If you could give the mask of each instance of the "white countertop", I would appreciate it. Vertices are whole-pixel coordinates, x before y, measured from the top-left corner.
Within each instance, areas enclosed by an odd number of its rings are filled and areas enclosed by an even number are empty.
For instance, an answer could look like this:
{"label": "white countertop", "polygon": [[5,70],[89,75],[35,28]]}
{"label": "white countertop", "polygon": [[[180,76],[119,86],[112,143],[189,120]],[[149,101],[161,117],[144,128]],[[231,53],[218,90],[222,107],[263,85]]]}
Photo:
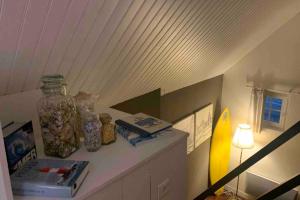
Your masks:
{"label": "white countertop", "polygon": [[[118,135],[117,141],[114,143],[106,146],[104,145],[96,152],[87,152],[83,146],[76,152],[66,159],[79,160],[86,160],[90,161],[90,171],[77,193],[73,199],[78,200],[84,199],[100,190],[115,180],[127,174],[132,170],[146,162],[148,162],[152,157],[166,149],[171,147],[175,144],[183,139],[187,136],[184,132],[174,129],[165,130],[163,134],[156,138],[143,143],[134,147],[128,143],[125,139]],[[97,109],[98,112],[106,112],[110,114],[114,120],[129,115],[127,114],[113,109],[107,108],[105,109]],[[14,196],[14,200],[53,200],[54,198],[23,196]],[[41,151],[38,148],[38,155],[42,155]]]}

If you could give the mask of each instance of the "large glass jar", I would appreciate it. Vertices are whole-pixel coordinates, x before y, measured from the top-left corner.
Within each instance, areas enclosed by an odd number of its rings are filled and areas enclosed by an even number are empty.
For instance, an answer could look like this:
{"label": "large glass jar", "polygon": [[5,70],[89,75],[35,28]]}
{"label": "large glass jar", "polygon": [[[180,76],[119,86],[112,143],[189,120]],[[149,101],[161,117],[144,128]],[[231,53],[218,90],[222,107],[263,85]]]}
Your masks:
{"label": "large glass jar", "polygon": [[38,110],[41,129],[44,146],[44,151],[46,155],[64,158],[70,155],[79,148],[80,142],[78,133],[76,132],[77,122],[77,111],[75,103],[72,97],[67,94],[66,90],[66,86],[63,75],[46,75],[41,78],[41,81],[43,84],[41,88],[44,95],[38,102]]}

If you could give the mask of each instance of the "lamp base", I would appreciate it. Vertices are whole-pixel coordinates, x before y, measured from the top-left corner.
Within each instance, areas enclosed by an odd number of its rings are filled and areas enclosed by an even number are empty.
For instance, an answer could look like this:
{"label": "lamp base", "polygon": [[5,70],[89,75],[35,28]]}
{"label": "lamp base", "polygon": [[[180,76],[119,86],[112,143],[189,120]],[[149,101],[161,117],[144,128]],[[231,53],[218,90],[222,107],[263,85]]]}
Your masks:
{"label": "lamp base", "polygon": [[226,196],[225,194],[226,198],[227,196],[226,200],[244,200],[232,192],[227,191],[225,192]]}
{"label": "lamp base", "polygon": [[235,196],[232,196],[227,199],[228,200],[242,200],[240,198]]}

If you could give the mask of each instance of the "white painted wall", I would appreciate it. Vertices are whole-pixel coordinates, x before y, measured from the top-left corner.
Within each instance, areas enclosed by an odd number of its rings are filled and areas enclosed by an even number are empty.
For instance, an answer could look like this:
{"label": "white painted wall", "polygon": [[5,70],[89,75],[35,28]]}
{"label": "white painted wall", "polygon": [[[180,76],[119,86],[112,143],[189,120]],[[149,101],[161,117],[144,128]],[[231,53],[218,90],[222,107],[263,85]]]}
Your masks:
{"label": "white painted wall", "polygon": [[6,162],[7,162],[3,137],[1,125],[1,122],[0,125],[0,199],[3,200],[11,200],[13,199],[12,194],[12,192],[10,188],[10,179],[8,173],[9,173],[8,168]]}
{"label": "white painted wall", "polygon": [[[233,122],[233,128],[235,129],[238,123],[246,122],[248,113],[248,109],[251,89],[245,87],[248,82],[254,82],[263,88],[288,90],[295,87],[297,91],[300,91],[300,14],[298,14],[286,24],[276,31],[267,39],[225,73],[224,78],[222,100],[222,108],[228,107],[231,111]],[[286,180],[296,174],[300,172],[300,134],[293,139],[285,144],[252,167],[249,171],[266,177],[277,182],[281,182]],[[300,119],[300,95],[292,94],[289,95],[288,110],[286,121],[286,128],[288,128]],[[267,144],[281,133],[276,132],[265,131],[255,135],[255,148],[244,151],[244,160],[251,155]],[[232,147],[231,169],[237,166],[239,161],[239,149]],[[241,184],[242,191],[245,185],[245,179],[242,175]]]}

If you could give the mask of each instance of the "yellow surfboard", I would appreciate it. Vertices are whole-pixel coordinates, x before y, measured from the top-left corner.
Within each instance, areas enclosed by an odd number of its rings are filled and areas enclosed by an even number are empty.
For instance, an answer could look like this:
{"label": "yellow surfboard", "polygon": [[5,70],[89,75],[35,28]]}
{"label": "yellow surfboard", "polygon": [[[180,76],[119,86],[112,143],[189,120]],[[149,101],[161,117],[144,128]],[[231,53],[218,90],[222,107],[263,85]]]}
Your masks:
{"label": "yellow surfboard", "polygon": [[[229,110],[226,108],[218,120],[212,138],[210,153],[210,178],[211,184],[215,183],[227,174],[228,172],[230,157],[230,150],[231,146],[232,134],[230,116]],[[214,193],[217,195],[219,195],[223,193],[224,187],[223,187]]]}

